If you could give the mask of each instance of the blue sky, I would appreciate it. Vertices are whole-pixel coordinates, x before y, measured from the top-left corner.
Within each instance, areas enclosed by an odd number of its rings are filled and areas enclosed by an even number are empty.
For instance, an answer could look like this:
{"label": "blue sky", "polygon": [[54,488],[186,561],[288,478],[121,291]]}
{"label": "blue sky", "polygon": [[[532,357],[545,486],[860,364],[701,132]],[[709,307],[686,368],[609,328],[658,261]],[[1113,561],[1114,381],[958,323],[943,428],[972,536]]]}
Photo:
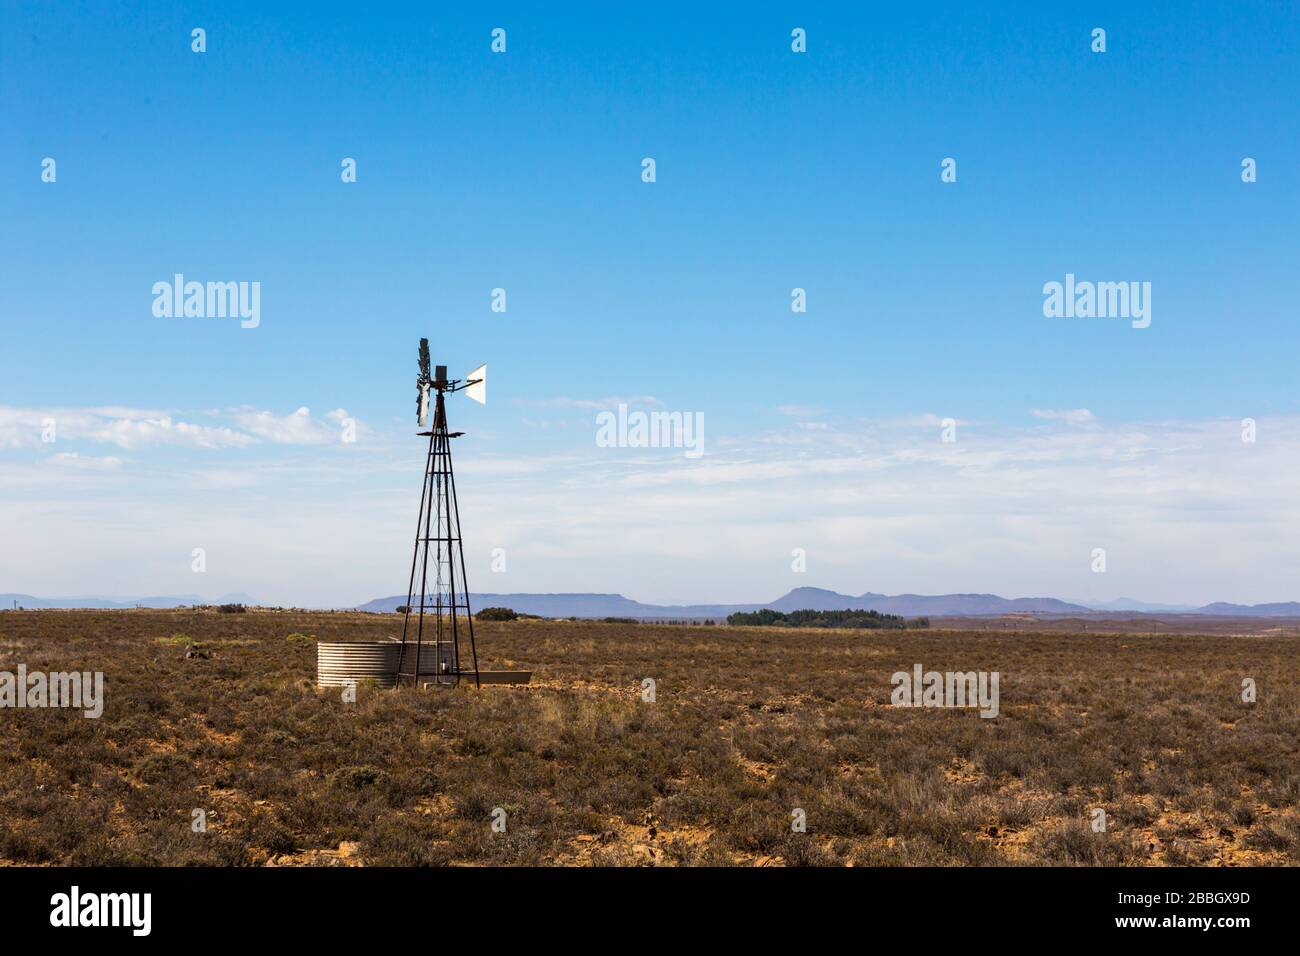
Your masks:
{"label": "blue sky", "polygon": [[[490,404],[453,406],[469,549],[507,548],[508,574],[469,573],[475,591],[610,590],[647,600],[761,600],[803,583],[854,591],[962,591],[1187,600],[1289,598],[1296,513],[1284,485],[1265,496],[1300,430],[1293,366],[1297,350],[1300,16],[1294,3],[1233,4],[895,5],[572,5],[562,12],[521,4],[466,10],[339,4],[5,4],[0,11],[0,169],[3,355],[0,366],[0,514],[16,532],[0,558],[0,589],[46,594],[247,591],[271,601],[340,605],[399,590],[421,455],[410,429],[415,343],[422,334],[454,373],[490,364]],[[594,415],[618,402],[705,415],[706,457],[594,446]],[[151,286],[179,272],[192,279],[261,282],[261,325],[153,316]],[[1152,282],[1152,324],[1043,317],[1041,286],[1065,277]],[[212,538],[207,578],[195,582],[188,554]],[[46,416],[69,423],[54,444],[32,439]],[[1088,571],[1091,547],[1110,546],[1107,575]],[[1265,423],[1250,447],[1235,437],[1245,416]],[[86,557],[69,561],[54,543],[76,534]],[[356,444],[335,441],[343,416],[360,423]],[[959,421],[957,443],[938,445],[942,418]],[[809,551],[808,574],[790,573],[791,548]],[[958,182],[940,183],[942,158],[958,160]],[[807,29],[808,53],[790,52],[792,28]],[[808,312],[791,313],[791,288],[807,289]],[[1258,161],[1258,183],[1240,181],[1242,157]],[[342,158],[356,158],[357,183],[340,182]],[[1107,52],[1089,51],[1092,28],[1107,30]],[[192,28],[207,30],[207,53],[191,52]],[[494,27],[507,30],[507,53],[490,52]],[[41,182],[42,158],[57,160],[57,182]],[[488,308],[495,287],[507,290],[507,313]],[[656,159],[657,182],[641,182],[642,158]]]}

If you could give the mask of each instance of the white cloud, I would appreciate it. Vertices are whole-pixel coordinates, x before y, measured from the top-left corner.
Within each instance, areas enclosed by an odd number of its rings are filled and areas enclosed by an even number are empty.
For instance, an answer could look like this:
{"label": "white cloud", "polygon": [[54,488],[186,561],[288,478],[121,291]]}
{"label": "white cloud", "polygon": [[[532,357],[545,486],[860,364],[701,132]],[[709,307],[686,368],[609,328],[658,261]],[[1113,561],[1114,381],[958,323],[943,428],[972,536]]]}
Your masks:
{"label": "white cloud", "polygon": [[582,399],[561,396],[541,399],[531,399],[517,398],[513,399],[513,404],[529,407],[586,409],[595,410],[612,410],[622,403],[630,407],[643,406],[662,406],[663,402],[653,396],[612,396],[596,399]]}
{"label": "white cloud", "polygon": [[[803,583],[852,593],[986,591],[1014,596],[1134,597],[1168,601],[1300,599],[1293,541],[1300,527],[1292,477],[1300,468],[1300,417],[1261,420],[1257,443],[1242,443],[1237,419],[1103,423],[1093,419],[1082,428],[982,424],[946,444],[922,417],[846,422],[830,432],[808,432],[795,420],[761,433],[717,435],[703,460],[688,461],[675,450],[598,448],[583,439],[533,455],[519,451],[516,435],[480,440],[457,449],[458,490],[471,585],[475,591],[620,591],[645,601],[765,600]],[[312,440],[312,427],[332,429],[306,412],[277,415],[243,410],[266,437],[238,427],[256,440],[301,439],[302,449],[247,470],[243,456],[217,450],[181,467],[101,468],[47,455],[0,469],[0,523],[11,546],[0,550],[0,574],[17,591],[63,593],[86,589],[141,593],[187,590],[189,539],[224,553],[211,587],[287,602],[339,605],[403,589],[424,453],[420,443],[368,443],[346,464]],[[68,569],[51,543],[75,534],[88,545],[84,565]],[[487,555],[494,546],[510,551],[509,576],[490,574]],[[788,555],[795,546],[808,549],[809,574],[792,575]],[[1108,549],[1108,573],[1092,575],[1089,557],[1094,546]],[[184,523],[186,541],[170,537]],[[297,559],[312,554],[309,571]]]}
{"label": "white cloud", "polygon": [[50,425],[55,442],[82,441],[112,445],[129,450],[168,446],[204,449],[245,448],[263,442],[276,444],[315,445],[341,441],[341,423],[348,418],[346,410],[339,407],[326,414],[325,420],[315,420],[305,406],[286,416],[246,407],[229,413],[234,423],[202,425],[188,422],[165,411],[142,410],[120,406],[105,406],[82,408],[0,406],[0,448],[40,448],[47,445],[43,438]]}
{"label": "white cloud", "polygon": [[149,409],[149,410],[135,408],[127,406],[101,406],[84,409],[88,414],[110,418],[144,419],[165,417],[168,413],[162,410]]}
{"label": "white cloud", "polygon": [[928,412],[913,416],[908,416],[888,422],[880,423],[886,425],[911,426],[920,425],[929,428],[942,428],[950,418],[957,426],[966,426],[973,423],[968,420],[949,415],[939,415],[932,412]]}
{"label": "white cloud", "polygon": [[52,462],[59,465],[89,470],[110,470],[120,468],[123,459],[111,456],[84,456],[76,452],[60,452],[51,457]]}
{"label": "white cloud", "polygon": [[[304,405],[291,414],[277,416],[271,411],[245,409],[235,410],[233,417],[240,426],[256,438],[277,444],[310,445],[328,444],[340,441],[341,432],[338,427],[313,418],[309,409]],[[325,418],[339,422],[348,417],[346,410],[340,408],[328,413]]]}
{"label": "white cloud", "polygon": [[163,445],[178,445],[200,448],[245,447],[255,440],[250,436],[226,427],[205,426],[174,420],[168,415],[157,419],[113,419],[88,429],[76,428],[70,434],[61,430],[60,438],[83,438],[113,444],[125,449],[134,449]]}
{"label": "white cloud", "polygon": [[1094,424],[1097,420],[1093,413],[1086,408],[1057,410],[1049,409],[1031,409],[1031,414],[1040,419],[1061,421],[1068,424],[1082,426]]}
{"label": "white cloud", "polygon": [[797,417],[802,418],[817,417],[823,414],[824,411],[814,406],[795,404],[777,406],[778,413],[788,417]]}

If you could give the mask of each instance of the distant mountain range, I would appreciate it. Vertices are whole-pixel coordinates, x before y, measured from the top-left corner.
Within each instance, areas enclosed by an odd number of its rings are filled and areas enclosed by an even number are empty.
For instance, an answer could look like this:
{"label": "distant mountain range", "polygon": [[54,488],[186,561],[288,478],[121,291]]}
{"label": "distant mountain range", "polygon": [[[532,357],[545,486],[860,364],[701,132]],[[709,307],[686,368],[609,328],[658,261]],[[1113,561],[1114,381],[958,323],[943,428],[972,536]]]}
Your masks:
{"label": "distant mountain range", "polygon": [[[763,608],[780,611],[809,610],[870,610],[906,616],[991,616],[1016,613],[1048,615],[1104,612],[1177,613],[1231,616],[1300,616],[1300,603],[1294,602],[1252,605],[1217,603],[1201,607],[1147,604],[1127,598],[1098,605],[1072,603],[1052,598],[1004,598],[993,594],[887,595],[868,592],[856,597],[818,588],[800,586],[773,602],[753,604],[669,605],[646,604],[615,594],[583,593],[543,594],[470,594],[471,607],[508,607],[518,612],[550,617],[723,618],[734,612],[750,612]],[[360,606],[359,611],[390,612],[406,602],[405,595],[377,599]]]}
{"label": "distant mountain range", "polygon": [[[526,594],[471,593],[470,600],[472,608],[508,607],[518,612],[549,617],[601,618],[605,617],[721,619],[734,612],[750,612],[764,608],[787,612],[798,610],[871,610],[910,617],[989,616],[1011,614],[1060,615],[1134,613],[1253,617],[1300,617],[1300,602],[1283,602],[1248,605],[1217,602],[1200,607],[1150,603],[1122,597],[1108,602],[1065,601],[1053,598],[1005,598],[992,594],[888,595],[869,592],[855,596],[813,587],[799,587],[772,602],[745,604],[659,605],[639,602],[617,594],[595,593]],[[112,609],[139,607],[162,609],[195,605],[236,603],[254,606],[259,602],[247,593],[231,593],[212,601],[196,595],[133,597],[88,597],[44,598],[23,594],[0,594],[0,607]],[[407,601],[404,595],[371,600],[356,610],[381,613],[391,612]]]}
{"label": "distant mountain range", "polygon": [[1193,613],[1208,615],[1229,616],[1250,616],[1263,617],[1300,615],[1300,603],[1294,602],[1284,602],[1266,603],[1254,605],[1245,605],[1222,602],[1216,602],[1197,609]]}
{"label": "distant mountain range", "polygon": [[1130,598],[1121,597],[1111,601],[1103,602],[1069,599],[1067,603],[1072,603],[1097,611],[1129,611],[1145,613],[1189,613],[1198,611],[1197,605],[1177,604],[1169,604],[1145,602]]}
{"label": "distant mountain range", "polygon": [[197,595],[185,595],[130,597],[79,597],[45,598],[25,594],[9,593],[0,593],[0,609],[18,607],[29,609],[61,608],[66,609],[124,609],[138,607],[160,609],[209,604],[235,604],[256,605],[256,601],[252,596],[242,593],[227,594],[215,600],[209,600]]}

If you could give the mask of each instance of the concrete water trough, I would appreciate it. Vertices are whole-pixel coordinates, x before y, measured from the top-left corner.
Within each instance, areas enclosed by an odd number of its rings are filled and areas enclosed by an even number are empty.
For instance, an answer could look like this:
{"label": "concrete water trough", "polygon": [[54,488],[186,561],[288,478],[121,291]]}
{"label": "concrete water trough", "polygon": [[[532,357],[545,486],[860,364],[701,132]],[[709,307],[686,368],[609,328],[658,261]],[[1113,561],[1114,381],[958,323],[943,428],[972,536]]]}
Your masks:
{"label": "concrete water trough", "polygon": [[[480,670],[478,674],[478,681],[481,686],[494,685],[525,685],[531,682],[532,671],[506,671]],[[474,686],[475,674],[471,671],[461,673],[461,681],[470,686]],[[435,686],[433,675],[421,676],[422,686]]]}

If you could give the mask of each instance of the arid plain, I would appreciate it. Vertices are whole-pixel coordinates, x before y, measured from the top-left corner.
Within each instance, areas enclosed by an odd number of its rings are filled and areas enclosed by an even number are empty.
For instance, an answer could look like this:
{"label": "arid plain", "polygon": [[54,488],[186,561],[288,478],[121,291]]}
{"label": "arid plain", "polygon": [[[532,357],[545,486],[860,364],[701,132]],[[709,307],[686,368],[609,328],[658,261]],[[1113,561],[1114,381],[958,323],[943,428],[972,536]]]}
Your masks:
{"label": "arid plain", "polygon": [[[1300,862],[1300,639],[1294,627],[1249,634],[1099,633],[1056,630],[1027,621],[977,623],[981,630],[861,631],[518,620],[476,624],[481,666],[533,670],[530,686],[386,691],[361,686],[354,704],[314,685],[316,640],[377,640],[401,632],[397,615],[285,611],[140,610],[0,612],[0,671],[103,671],[104,715],[89,720],[76,710],[30,709],[0,711],[0,862],[7,864],[390,865],[1294,865]],[[918,665],[928,670],[999,672],[1001,710],[993,720],[968,710],[891,707],[891,675]],[[1241,700],[1246,678],[1255,681],[1257,700]],[[793,813],[802,810],[807,832],[792,830]]]}

